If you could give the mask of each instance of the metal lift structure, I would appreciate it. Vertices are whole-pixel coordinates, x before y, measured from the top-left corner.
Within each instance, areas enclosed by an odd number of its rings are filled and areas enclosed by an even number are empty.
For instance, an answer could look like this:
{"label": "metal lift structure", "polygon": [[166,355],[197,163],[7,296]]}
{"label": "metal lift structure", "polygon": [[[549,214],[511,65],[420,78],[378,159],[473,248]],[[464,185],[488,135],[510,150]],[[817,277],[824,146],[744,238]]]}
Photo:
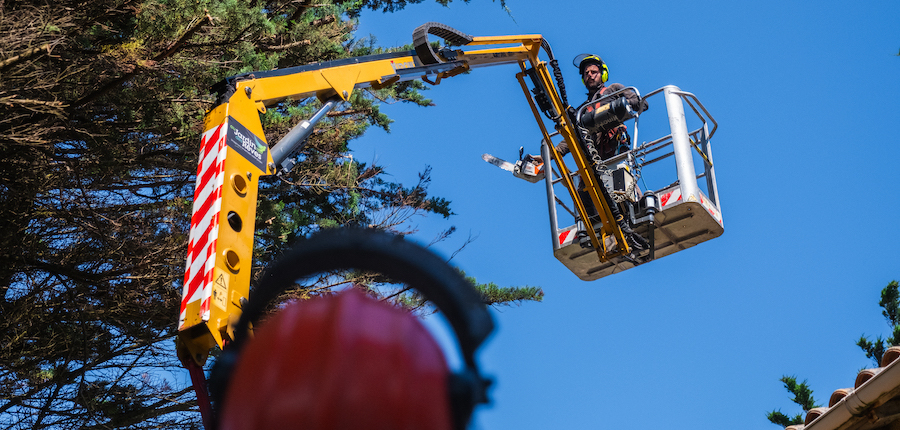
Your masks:
{"label": "metal lift structure", "polygon": [[[671,131],[669,135],[638,146],[603,163],[612,167],[601,172],[590,159],[582,137],[592,125],[617,123],[634,118],[636,143],[639,112],[630,112],[625,116],[608,116],[614,109],[586,104],[575,111],[566,100],[562,76],[547,41],[540,35],[473,37],[439,23],[426,23],[413,31],[414,50],[344,59],[269,71],[252,72],[228,78],[215,87],[220,99],[204,120],[178,329],[178,353],[192,375],[202,408],[205,397],[203,366],[212,347],[224,348],[235,336],[235,326],[249,297],[259,177],[291,169],[295,154],[301,149],[318,121],[357,90],[383,87],[416,78],[435,86],[458,74],[489,66],[518,65],[517,77],[541,133],[543,158],[555,166],[546,177],[554,255],[582,280],[598,279],[719,236],[724,231],[709,142],[717,126],[697,98],[670,85],[647,95],[665,97]],[[275,145],[267,143],[260,118],[267,108],[288,99],[298,100],[315,96],[323,104],[319,111],[299,124]],[[635,174],[648,165],[671,159],[674,154],[677,178],[671,186],[644,193],[634,184]],[[688,132],[684,118],[684,103],[702,119],[702,128]],[[553,140],[566,140],[575,166],[568,166],[556,149]],[[647,249],[638,249],[628,237],[632,229],[653,244]],[[572,215],[575,222],[569,227],[560,227],[557,206]],[[691,153],[692,147],[698,150],[706,164],[697,176]],[[443,39],[447,46],[437,48],[428,40],[430,34]],[[698,178],[706,178],[706,194],[698,186]],[[575,178],[583,184],[583,192],[576,189]],[[672,152],[656,156],[658,150]],[[657,157],[644,163],[645,156]],[[540,59],[542,50],[548,61]]]}
{"label": "metal lift structure", "polygon": [[[650,240],[651,248],[639,254],[647,261],[666,256],[720,236],[725,231],[713,161],[711,137],[715,134],[718,124],[695,95],[670,85],[648,93],[644,98],[648,100],[660,96],[665,103],[670,133],[639,145],[639,117],[635,118],[632,129],[634,136],[631,150],[604,161],[609,169],[609,175],[602,178],[608,189],[612,190],[618,200],[630,202],[634,210],[630,214],[633,227],[637,233]],[[553,251],[555,257],[582,280],[591,281],[635,267],[638,262],[628,259],[597,260],[595,253],[577,233],[585,228],[579,217],[554,191],[563,181],[556,170],[551,170],[552,174],[545,176]],[[656,190],[641,191],[638,184],[641,172],[656,163],[663,170],[662,176],[674,177],[675,181]],[[560,212],[568,213],[576,220],[570,225],[560,227]],[[545,139],[540,146],[544,160],[550,159],[550,147]],[[686,113],[700,125],[689,131]]]}

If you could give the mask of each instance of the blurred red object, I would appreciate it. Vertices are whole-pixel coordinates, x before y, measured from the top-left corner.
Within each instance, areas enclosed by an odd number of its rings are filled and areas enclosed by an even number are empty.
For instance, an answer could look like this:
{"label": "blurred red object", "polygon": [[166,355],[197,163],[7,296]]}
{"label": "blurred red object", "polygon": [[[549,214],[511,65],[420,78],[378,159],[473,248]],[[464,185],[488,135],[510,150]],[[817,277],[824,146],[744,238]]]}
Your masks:
{"label": "blurred red object", "polygon": [[448,393],[448,368],[441,349],[417,318],[408,312],[372,298],[352,288],[333,296],[321,297],[290,304],[261,325],[254,338],[245,347],[230,378],[224,407],[221,411],[220,430],[275,429],[323,429],[448,430],[453,428]]}

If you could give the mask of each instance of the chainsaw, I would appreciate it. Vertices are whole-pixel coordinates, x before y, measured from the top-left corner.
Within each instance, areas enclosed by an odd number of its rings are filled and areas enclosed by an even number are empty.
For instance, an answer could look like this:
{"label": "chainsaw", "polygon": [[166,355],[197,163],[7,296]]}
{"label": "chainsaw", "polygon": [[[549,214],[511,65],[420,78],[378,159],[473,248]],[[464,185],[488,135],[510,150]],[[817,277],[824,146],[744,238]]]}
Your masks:
{"label": "chainsaw", "polygon": [[487,162],[512,173],[515,177],[520,178],[532,183],[535,183],[545,178],[544,168],[544,164],[542,160],[536,159],[531,155],[523,155],[524,148],[520,148],[519,153],[519,160],[514,163],[509,162],[489,154],[483,154],[482,159]]}

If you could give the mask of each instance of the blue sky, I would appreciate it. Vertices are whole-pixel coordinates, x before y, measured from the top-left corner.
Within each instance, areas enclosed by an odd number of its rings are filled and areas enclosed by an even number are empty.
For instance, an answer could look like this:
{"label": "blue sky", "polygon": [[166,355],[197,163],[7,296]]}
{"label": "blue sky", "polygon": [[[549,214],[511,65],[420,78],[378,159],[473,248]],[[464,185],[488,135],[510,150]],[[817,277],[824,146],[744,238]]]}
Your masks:
{"label": "blue sky", "polygon": [[[383,164],[394,178],[411,184],[426,165],[433,167],[431,192],[452,200],[455,214],[450,220],[417,218],[418,240],[427,243],[442,227],[457,226],[457,235],[434,249],[447,257],[471,235],[477,237],[452,262],[482,282],[543,287],[545,301],[494,310],[498,329],[479,356],[484,369],[496,379],[492,405],[477,410],[472,429],[617,428],[711,428],[726,425],[748,429],[778,429],[764,418],[776,406],[791,415],[799,412],[778,380],[784,374],[807,378],[819,401],[825,403],[833,390],[852,385],[857,371],[871,364],[854,344],[860,335],[890,334],[878,307],[879,291],[893,279],[900,279],[897,180],[900,129],[900,1],[825,1],[684,2],[656,1],[607,2],[508,0],[511,17],[496,3],[480,0],[443,7],[426,2],[397,13],[364,12],[358,35],[373,35],[382,46],[409,44],[414,27],[435,20],[476,36],[544,34],[562,64],[572,104],[583,100],[582,85],[570,59],[583,51],[601,55],[610,66],[610,81],[638,87],[644,93],[671,84],[696,94],[720,124],[713,144],[725,229],[722,237],[629,271],[592,282],[580,281],[552,256],[544,186],[519,180],[479,160],[483,152],[514,160],[520,145],[536,153],[541,138],[515,77],[518,66],[494,67],[455,77],[426,92],[437,104],[429,109],[395,104],[383,108],[395,121],[390,134],[374,130],[351,145],[358,160]],[[661,101],[650,110],[664,111]]]}

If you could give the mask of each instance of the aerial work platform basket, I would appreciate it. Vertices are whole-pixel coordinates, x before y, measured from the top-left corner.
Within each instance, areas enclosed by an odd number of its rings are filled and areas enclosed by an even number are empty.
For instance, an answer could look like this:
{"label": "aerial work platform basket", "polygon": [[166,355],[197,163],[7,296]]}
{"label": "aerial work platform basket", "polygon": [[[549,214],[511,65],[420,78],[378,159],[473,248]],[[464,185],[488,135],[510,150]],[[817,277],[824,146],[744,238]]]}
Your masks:
{"label": "aerial work platform basket", "polygon": [[[610,188],[633,187],[630,191],[638,197],[655,194],[659,209],[633,214],[634,230],[652,243],[651,249],[641,252],[644,261],[669,255],[717,237],[724,233],[724,228],[711,147],[711,139],[718,125],[696,96],[670,85],[648,93],[645,100],[661,94],[665,102],[669,134],[638,145],[640,116],[634,120],[632,131],[634,139],[630,150],[603,161],[615,173],[609,180],[616,183]],[[554,256],[583,281],[591,281],[632,268],[639,262],[625,258],[602,260],[584,237],[584,225],[564,200],[557,196],[555,189],[563,181],[555,169],[549,169],[545,176]],[[641,189],[651,165],[656,182],[669,184],[656,189]],[[689,132],[684,105],[689,107],[692,121],[699,119],[699,126]],[[572,224],[560,228],[560,209],[572,216]],[[544,161],[551,159],[549,145],[544,140],[541,150]],[[560,194],[564,199],[570,193],[564,192]]]}

